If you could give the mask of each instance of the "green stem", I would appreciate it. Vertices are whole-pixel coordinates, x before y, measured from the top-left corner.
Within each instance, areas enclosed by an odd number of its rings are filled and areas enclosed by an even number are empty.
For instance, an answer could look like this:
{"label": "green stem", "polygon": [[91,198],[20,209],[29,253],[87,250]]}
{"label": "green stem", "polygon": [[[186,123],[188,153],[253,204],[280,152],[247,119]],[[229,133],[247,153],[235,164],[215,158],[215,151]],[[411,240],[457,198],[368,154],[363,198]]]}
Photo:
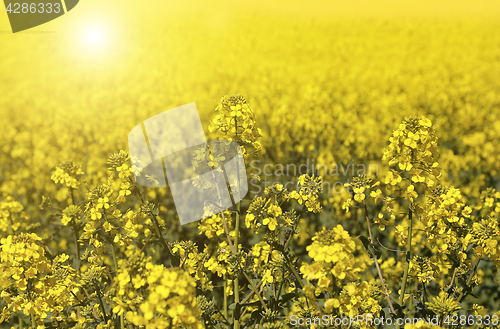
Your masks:
{"label": "green stem", "polygon": [[[389,294],[386,288],[386,287],[382,272],[377,259],[376,255],[374,255],[374,262],[376,266],[377,272],[379,276],[379,279],[381,283],[381,287],[385,296],[391,311],[394,314],[396,314]],[[370,220],[368,216],[368,211],[366,203],[366,199],[364,202],[365,215],[370,239],[370,242],[372,245],[374,240],[371,228],[371,224]]]}
{"label": "green stem", "polygon": [[226,291],[227,289],[227,278],[225,272],[223,275],[223,294],[224,298],[223,303],[223,313],[225,318],[227,319],[228,317],[228,304]]}
{"label": "green stem", "polygon": [[290,242],[291,242],[292,238],[294,235],[297,228],[302,214],[305,208],[305,203],[304,203],[298,216],[292,232],[291,233],[287,241],[285,242],[284,249],[285,251],[288,247]]}
{"label": "green stem", "polygon": [[161,233],[161,229],[154,215],[155,214],[150,214],[150,218],[151,218],[154,224],[155,230],[160,241],[162,245],[167,252],[170,259],[173,267],[177,267],[180,265],[180,261],[175,257],[174,256],[170,247],[166,242],[163,237]]}
{"label": "green stem", "polygon": [[258,289],[253,282],[249,276],[243,271],[244,272],[242,272],[251,285],[254,292],[258,297],[265,310],[267,310],[267,307],[263,299],[260,294],[259,295]]}
{"label": "green stem", "polygon": [[[76,253],[77,260],[79,263],[80,259],[80,255],[81,257],[80,250],[80,246],[78,241],[79,239],[79,234],[77,226],[77,224],[75,224],[73,225],[74,237],[75,237]],[[80,274],[80,266],[78,266],[77,270]]]}
{"label": "green stem", "polygon": [[[81,258],[80,260],[81,255],[80,246],[78,241],[79,239],[79,234],[76,222],[73,226],[74,235],[75,239],[76,249],[76,255],[77,259],[76,263],[77,269],[77,274],[80,279],[81,277],[81,271],[80,266]],[[79,305],[76,310],[77,312],[77,318],[81,317],[80,316],[81,308]]]}
{"label": "green stem", "polygon": [[[229,232],[226,220],[225,219],[224,211],[223,211],[221,212],[220,212],[222,219],[224,229],[228,242],[228,244],[230,248],[233,255],[237,252],[236,251],[232,243]],[[218,185],[219,184],[215,184],[219,200],[219,204],[222,202],[221,199],[220,191]],[[216,180],[214,172],[212,170],[212,176],[214,180],[215,183],[216,181]]]}
{"label": "green stem", "polygon": [[[469,286],[478,268],[479,264],[479,263],[481,259],[479,258],[476,262],[470,275],[466,283],[467,285],[468,286]],[[460,303],[461,302],[464,295],[464,289],[456,300],[457,301]]]}
{"label": "green stem", "polygon": [[102,311],[105,322],[107,323],[108,319],[105,309],[102,299],[101,295],[101,291],[100,287],[96,284],[95,283],[96,292],[99,299],[99,301]]}
{"label": "green stem", "polygon": [[235,230],[235,239],[234,241],[235,253],[238,253],[239,232],[240,218],[240,202],[238,202],[237,207],[236,219]]}
{"label": "green stem", "polygon": [[[28,300],[32,303],[34,303],[34,298],[32,292],[32,283],[30,279],[29,278],[27,284]],[[35,329],[36,329],[36,322],[34,314],[30,314],[31,324],[32,328]]]}
{"label": "green stem", "polygon": [[[111,243],[112,253],[113,257],[113,261],[115,269],[115,273],[119,272],[118,271],[118,263],[116,253],[116,249],[113,243]],[[124,314],[123,312],[120,316],[120,325],[121,329],[123,329],[125,328],[124,323]]]}
{"label": "green stem", "polygon": [[[249,292],[247,296],[245,296],[245,299],[244,297],[241,303],[243,304],[245,303],[253,296],[254,292],[253,290]],[[261,286],[263,282],[262,280],[260,281],[259,282],[256,287],[258,290]]]}
{"label": "green stem", "polygon": [[450,285],[449,284],[448,289],[447,298],[449,298],[452,292],[458,268],[457,266],[454,266],[454,268]]}
{"label": "green stem", "polygon": [[[293,265],[288,257],[284,252],[283,255],[289,266],[289,267],[294,275],[301,286],[302,289],[304,289],[304,283],[303,283],[301,278],[298,274]],[[310,301],[314,304],[315,308],[319,311],[321,311],[319,307],[314,300],[311,299]],[[306,300],[309,299],[306,295]]]}
{"label": "green stem", "polygon": [[113,243],[111,243],[112,252],[114,268],[115,268],[115,272],[118,272],[118,264],[116,255],[116,251],[115,247]]}
{"label": "green stem", "polygon": [[409,269],[411,258],[411,254],[412,232],[412,211],[410,208],[409,213],[409,221],[408,234],[407,249],[406,258],[406,262],[404,270],[403,282],[402,283],[401,292],[399,302],[400,305],[403,306],[404,297],[407,283]]}
{"label": "green stem", "polygon": [[[233,255],[235,255],[237,251],[231,240],[228,227],[225,218],[224,211],[220,212],[222,220],[224,231],[228,240],[228,244],[230,248]],[[223,305],[224,318],[228,319],[228,309],[227,304],[228,304],[226,291],[227,289],[227,277],[225,273],[223,276],[223,290],[224,288],[223,294],[224,298]],[[239,302],[239,285],[237,277],[238,273],[235,273],[234,291],[235,297],[235,302]],[[240,205],[238,201],[238,208],[236,224],[237,225],[235,243],[237,247],[238,242],[238,238],[239,230],[238,231],[239,223],[239,207]],[[219,188],[217,183],[215,183],[217,194],[219,198],[219,204],[221,201],[221,197]],[[239,320],[234,319],[234,323],[235,329],[239,329]],[[216,182],[215,176],[212,170],[212,176],[215,182]]]}
{"label": "green stem", "polygon": [[[240,214],[241,208],[240,201],[238,201],[237,206],[236,220],[235,227],[235,239],[234,248],[236,255],[238,252],[239,231],[240,223]],[[239,303],[240,302],[239,293],[239,282],[238,273],[236,270],[235,274],[234,285],[234,289],[235,303]],[[237,168],[237,186],[236,188],[238,192],[238,200],[240,200],[239,185],[240,176],[239,173],[239,168]],[[239,319],[234,319],[234,329],[239,329],[240,327]],[[253,284],[251,281],[250,282]]]}
{"label": "green stem", "polygon": [[[240,179],[239,168],[238,164],[236,169],[237,177],[236,185],[237,195],[237,208],[235,228],[235,237],[234,250],[237,255],[239,250],[238,244],[239,238],[240,214],[241,209],[240,204],[240,190],[239,192],[240,184]],[[235,303],[240,303],[239,292],[239,284],[238,271],[235,271],[234,288]],[[237,117],[236,114],[234,118],[235,120],[235,141],[238,142],[238,130]],[[234,319],[234,329],[240,329],[240,324],[239,319]]]}
{"label": "green stem", "polygon": [[[166,242],[165,241],[161,233],[161,230],[154,214],[152,213],[147,214],[149,215],[152,220],[154,224],[155,230],[160,241],[163,246],[167,252],[172,264],[172,266],[177,267],[180,265],[180,261],[175,258],[170,248]],[[133,179],[129,179],[130,183],[132,184],[135,189],[137,195],[138,195],[141,200],[141,204],[142,204],[146,203],[140,192],[137,186],[132,180]],[[166,180],[166,175],[165,178]]]}
{"label": "green stem", "polygon": [[31,320],[32,328],[35,329],[37,328],[35,316],[34,314],[31,314]]}

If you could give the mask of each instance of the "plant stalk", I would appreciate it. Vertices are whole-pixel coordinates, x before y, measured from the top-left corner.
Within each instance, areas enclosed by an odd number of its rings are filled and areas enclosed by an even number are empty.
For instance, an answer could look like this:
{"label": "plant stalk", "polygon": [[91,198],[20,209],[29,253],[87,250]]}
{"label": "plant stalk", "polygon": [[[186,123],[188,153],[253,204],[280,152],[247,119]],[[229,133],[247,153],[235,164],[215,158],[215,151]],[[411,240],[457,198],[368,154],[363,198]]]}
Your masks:
{"label": "plant stalk", "polygon": [[[76,248],[76,252],[77,262],[76,260],[77,268],[77,273],[79,278],[81,278],[81,273],[80,264],[81,258],[80,260],[81,254],[79,243],[78,241],[79,239],[79,234],[76,222],[73,226],[74,235],[75,239]],[[81,308],[79,305],[77,308],[77,318],[81,317],[80,316]]]}
{"label": "plant stalk", "polygon": [[412,232],[412,211],[410,208],[409,213],[409,219],[408,236],[407,245],[406,262],[404,270],[403,282],[402,283],[401,292],[399,300],[399,303],[402,307],[404,299],[404,298],[407,282],[410,263],[411,258],[411,254]]}
{"label": "plant stalk", "polygon": [[[389,294],[386,288],[386,287],[382,273],[380,266],[379,266],[377,257],[374,255],[375,256],[374,263],[375,263],[378,274],[381,284],[381,286],[386,297],[386,299],[390,308],[392,313],[396,314]],[[366,204],[366,199],[364,202],[365,213],[368,229],[370,240],[372,244],[374,240],[371,229],[371,225],[370,220],[368,216],[368,212]]]}
{"label": "plant stalk", "polygon": [[[294,275],[301,286],[302,290],[305,287],[299,275],[295,269],[289,258],[285,255],[287,254],[283,254],[283,255],[289,266],[293,274]],[[315,306],[316,310],[321,311],[315,300],[311,299],[310,300],[314,306]],[[310,298],[305,297],[308,299]]]}
{"label": "plant stalk", "polygon": [[34,314],[31,314],[30,319],[31,317],[31,320],[32,328],[35,329],[37,328],[36,323],[35,317]]}
{"label": "plant stalk", "polygon": [[[236,184],[237,196],[238,201],[237,204],[236,220],[235,227],[235,234],[234,249],[236,255],[238,252],[239,235],[240,219],[241,206],[240,203],[240,194],[239,189],[240,181],[239,168],[237,168],[237,180]],[[239,290],[239,282],[238,273],[236,270],[234,281],[234,291],[235,303],[240,303]],[[234,329],[239,329],[240,327],[239,319],[234,319]],[[251,281],[249,282],[253,285]]]}
{"label": "plant stalk", "polygon": [[[113,243],[111,243],[112,253],[113,257],[113,261],[116,274],[118,271],[118,265],[116,253],[116,249]],[[124,329],[124,314],[123,312],[120,316],[120,325],[121,329]]]}
{"label": "plant stalk", "polygon": [[249,276],[243,271],[244,272],[242,272],[251,285],[254,292],[258,297],[261,303],[265,310],[267,310],[267,307],[261,295],[259,294],[258,289],[253,282]]}
{"label": "plant stalk", "polygon": [[[479,264],[479,263],[481,259],[479,258],[474,266],[472,271],[466,283],[467,283],[467,286],[471,283],[472,279],[474,276],[478,268]],[[462,291],[458,298],[455,300],[458,301],[460,303],[464,295],[464,291]]]}
{"label": "plant stalk", "polygon": [[227,287],[227,278],[225,272],[223,275],[223,290],[224,288],[223,295],[224,296],[223,303],[223,313],[225,318],[227,319],[228,317],[228,303],[226,291]]}

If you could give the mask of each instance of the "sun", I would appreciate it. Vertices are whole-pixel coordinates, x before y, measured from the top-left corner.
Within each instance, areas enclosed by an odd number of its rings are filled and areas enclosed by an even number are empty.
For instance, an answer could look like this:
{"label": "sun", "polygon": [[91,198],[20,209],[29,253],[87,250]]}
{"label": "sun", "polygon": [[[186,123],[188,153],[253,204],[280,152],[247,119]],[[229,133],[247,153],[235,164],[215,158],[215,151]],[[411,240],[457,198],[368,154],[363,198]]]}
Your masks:
{"label": "sun", "polygon": [[105,29],[99,26],[91,26],[83,29],[82,33],[83,35],[83,40],[86,46],[90,48],[101,48],[107,44],[109,40],[108,39],[108,35]]}

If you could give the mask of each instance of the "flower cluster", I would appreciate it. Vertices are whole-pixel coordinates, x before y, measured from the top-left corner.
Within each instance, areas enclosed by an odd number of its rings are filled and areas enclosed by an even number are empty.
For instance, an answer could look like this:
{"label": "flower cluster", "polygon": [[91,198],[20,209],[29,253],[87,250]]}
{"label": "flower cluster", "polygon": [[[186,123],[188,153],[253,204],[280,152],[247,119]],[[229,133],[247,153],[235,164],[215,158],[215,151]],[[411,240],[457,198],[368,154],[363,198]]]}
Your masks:
{"label": "flower cluster", "polygon": [[500,239],[500,234],[499,221],[495,218],[490,216],[473,223],[471,231],[472,239],[471,241],[476,243],[477,245],[474,250],[478,256],[488,256],[491,260],[495,261],[496,264],[500,266],[500,253],[499,249]]}
{"label": "flower cluster", "polygon": [[70,161],[66,161],[59,164],[56,168],[54,172],[52,173],[51,178],[56,184],[59,183],[64,185],[70,188],[76,189],[79,184],[78,180],[78,176],[82,175],[85,173],[81,170],[80,166]]}
{"label": "flower cluster", "polygon": [[173,254],[178,256],[181,262],[180,267],[186,269],[189,274],[196,280],[198,287],[204,291],[213,291],[213,285],[210,279],[208,274],[205,270],[207,266],[209,257],[206,253],[202,253],[198,251],[198,247],[192,242],[188,241],[182,241],[173,243],[172,250]]}
{"label": "flower cluster", "polygon": [[142,170],[135,165],[131,166],[129,162],[130,158],[129,154],[121,149],[120,152],[116,153],[109,157],[107,162],[109,166],[108,169],[111,172],[117,172],[120,180],[120,190],[116,202],[124,202],[126,196],[130,195],[133,183],[132,178],[135,172],[135,176],[140,176]]}
{"label": "flower cluster", "polygon": [[[379,303],[378,300],[381,294],[379,288],[375,285],[373,285],[366,281],[362,281],[361,283],[349,283],[345,285],[340,293],[338,298],[327,299],[324,306],[325,313],[332,313],[335,309],[339,313],[346,317],[355,318],[360,315],[364,317],[373,319],[379,315],[382,308]],[[359,322],[360,328],[371,328],[365,320],[365,323]]]}
{"label": "flower cluster", "polygon": [[452,298],[448,297],[445,291],[441,291],[438,296],[433,298],[432,302],[427,302],[426,304],[430,310],[441,317],[449,315],[456,314],[456,312],[462,308],[458,305],[460,304]]}
{"label": "flower cluster", "polygon": [[[253,153],[257,153],[261,151],[262,147],[259,139],[262,135],[261,129],[256,127],[255,115],[246,98],[241,95],[233,95],[229,96],[225,95],[220,101],[215,110],[217,114],[211,122],[208,129],[212,132],[219,131],[224,135],[227,140],[234,140],[241,146],[253,148]],[[248,151],[244,150],[245,157]]]}
{"label": "flower cluster", "polygon": [[293,191],[290,194],[290,198],[296,199],[300,204],[306,207],[310,212],[317,213],[321,211],[321,206],[319,200],[319,196],[323,191],[323,186],[321,177],[310,176],[306,174],[302,175],[298,178],[298,191]]}
{"label": "flower cluster", "polygon": [[202,328],[199,316],[195,294],[196,284],[193,278],[186,272],[180,269],[168,269],[161,265],[152,264],[151,259],[142,259],[135,263],[131,270],[121,269],[117,274],[118,278],[117,285],[117,296],[113,299],[117,304],[113,309],[114,313],[122,314],[127,309],[126,317],[129,322],[137,326],[144,326],[150,328],[178,328],[185,327]]}
{"label": "flower cluster", "polygon": [[[143,188],[134,181],[134,176],[142,175],[140,163],[123,150],[109,156],[106,167],[102,157],[77,157],[87,174],[86,178],[75,162],[67,162],[54,169],[52,182],[37,189],[26,182],[15,189],[9,188],[29,171],[1,182],[0,217],[0,303],[2,327],[55,327],[64,329],[107,328],[222,328],[249,327],[284,328],[283,319],[292,314],[312,317],[324,313],[334,317],[387,316],[456,312],[459,307],[485,313],[492,307],[490,302],[472,305],[470,296],[479,292],[476,286],[491,282],[500,261],[498,216],[500,194],[487,184],[494,182],[494,175],[477,176],[484,185],[464,184],[454,178],[464,174],[465,167],[445,150],[437,163],[437,136],[430,120],[424,117],[409,117],[392,134],[384,159],[389,165],[381,168],[382,182],[374,181],[369,174],[348,172],[347,193],[324,193],[329,171],[296,174],[297,188],[291,191],[282,179],[264,187],[252,200],[246,199],[221,212],[217,204],[206,202],[204,220],[181,227],[168,188]],[[349,130],[340,138],[334,134],[325,134],[317,127],[332,121],[329,117],[319,115],[316,122],[283,116],[302,129],[298,135],[268,129],[276,149],[260,139],[253,112],[242,96],[227,96],[220,102],[210,128],[228,140],[195,150],[192,165],[184,168],[197,172],[208,167],[222,167],[235,153],[231,145],[242,144],[248,160],[251,151],[261,151],[272,161],[288,160],[300,163],[305,155],[332,159],[353,156],[369,161],[379,158],[384,143],[368,139]],[[270,127],[288,127],[273,114],[266,123]],[[204,190],[215,187],[200,178],[193,185]],[[239,179],[228,174],[228,190],[234,191]],[[323,97],[309,87],[310,104]],[[42,204],[43,212],[30,204],[34,199]],[[151,183],[158,178],[145,175]],[[474,168],[474,157],[468,164]],[[275,112],[282,113],[282,104]]]}
{"label": "flower cluster", "polygon": [[465,252],[470,242],[470,237],[467,236],[466,225],[466,221],[470,216],[472,209],[465,205],[462,194],[458,189],[452,187],[448,188],[439,186],[433,190],[426,199],[426,203],[420,215],[420,219],[426,228],[426,232],[431,247],[437,247],[440,252],[449,253],[448,249],[452,250],[457,249],[458,256],[461,260],[465,260],[466,256]]}
{"label": "flower cluster", "polygon": [[422,283],[428,283],[432,280],[439,280],[439,268],[435,260],[434,261],[426,257],[422,257],[417,255],[412,260],[410,264],[409,272],[411,276],[418,278],[418,281]]}
{"label": "flower cluster", "polygon": [[358,274],[362,271],[364,266],[359,260],[354,257],[354,253],[356,249],[356,244],[347,231],[345,231],[341,225],[338,225],[331,230],[324,229],[316,234],[312,239],[313,243],[306,248],[309,255],[314,261],[310,264],[303,264],[300,270],[308,280],[318,280],[318,286],[326,289],[333,284],[332,280],[341,280],[345,279],[353,281],[358,279]]}
{"label": "flower cluster", "polygon": [[42,239],[33,233],[29,234],[23,234],[15,237],[9,236],[0,240],[0,286],[1,296],[7,304],[3,312],[5,316],[13,312],[21,312],[28,316],[33,316],[37,319],[45,319],[50,312],[55,323],[63,321],[61,315],[75,300],[71,293],[77,286],[74,281],[75,270],[63,263],[69,258],[63,253],[51,261],[46,257],[44,247],[39,243]]}
{"label": "flower cluster", "polygon": [[434,171],[434,176],[440,176],[434,164],[438,156],[437,151],[437,138],[431,122],[428,118],[422,116],[420,117],[408,117],[399,125],[398,129],[394,130],[392,135],[389,139],[390,144],[384,152],[383,160],[388,162],[390,166],[397,166],[400,170],[411,171],[412,168],[416,167],[425,171]]}
{"label": "flower cluster", "polygon": [[0,201],[0,231],[12,233],[20,229],[25,229],[27,226],[27,221],[28,217],[24,210],[23,205],[12,197],[8,195],[4,200]]}
{"label": "flower cluster", "polygon": [[375,199],[379,198],[382,193],[380,189],[372,190],[374,188],[379,186],[381,182],[372,183],[373,180],[365,175],[361,175],[353,178],[353,183],[345,183],[344,186],[350,189],[353,197],[345,201],[342,207],[344,209],[348,212],[353,200],[360,203],[366,199],[366,193],[370,191],[369,195]]}
{"label": "flower cluster", "polygon": [[209,239],[219,236],[225,235],[224,221],[229,231],[229,235],[234,238],[233,222],[231,219],[231,211],[224,211],[224,219],[221,213],[206,217],[201,220],[198,225],[199,234],[203,234]]}
{"label": "flower cluster", "polygon": [[292,200],[296,200],[302,207],[312,213],[316,213],[322,210],[319,200],[319,196],[322,192],[322,182],[321,177],[316,177],[305,174],[298,177],[298,189],[290,192],[286,190],[282,184],[277,183],[272,186],[265,189],[264,192],[265,197],[256,196],[248,208],[245,218],[245,224],[255,232],[262,226],[267,227],[268,231],[279,232],[287,227],[295,229],[298,222],[297,213],[293,210],[284,212],[282,208],[285,202]]}
{"label": "flower cluster", "polygon": [[438,156],[437,145],[437,138],[431,122],[428,118],[422,116],[420,117],[409,117],[405,119],[393,133],[389,140],[390,143],[384,152],[383,161],[387,161],[390,167],[394,167],[388,173],[384,182],[390,187],[401,183],[406,172],[411,177],[406,187],[406,196],[412,203],[419,196],[413,184],[422,183],[429,187],[434,187],[438,179],[441,175],[439,165],[437,161]]}

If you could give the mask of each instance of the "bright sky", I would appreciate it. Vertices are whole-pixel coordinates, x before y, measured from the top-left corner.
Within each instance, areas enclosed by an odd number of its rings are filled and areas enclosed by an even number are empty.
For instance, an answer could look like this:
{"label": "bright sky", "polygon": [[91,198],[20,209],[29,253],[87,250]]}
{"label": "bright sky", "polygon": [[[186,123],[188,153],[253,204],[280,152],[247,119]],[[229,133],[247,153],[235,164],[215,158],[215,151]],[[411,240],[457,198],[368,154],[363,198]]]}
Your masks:
{"label": "bright sky", "polygon": [[120,74],[129,79],[131,71],[144,72],[146,67],[155,71],[155,65],[170,65],[168,51],[174,47],[188,49],[189,45],[177,36],[181,35],[182,25],[171,22],[184,22],[188,25],[200,23],[213,29],[222,35],[231,27],[231,22],[243,16],[264,15],[269,19],[286,16],[286,20],[304,18],[332,21],[346,17],[371,18],[403,17],[413,16],[437,19],[447,16],[461,16],[500,18],[500,0],[477,0],[473,1],[459,0],[354,0],[350,1],[330,0],[311,0],[306,2],[299,0],[276,1],[260,0],[247,1],[243,0],[182,1],[150,0],[146,2],[115,0],[83,0],[70,12],[50,22],[26,31],[12,34],[6,11],[0,11],[0,82],[11,84],[25,81],[31,78],[43,81],[51,72],[56,72],[56,79],[67,79],[69,71],[76,81],[85,81],[85,77],[92,77],[93,81]]}

